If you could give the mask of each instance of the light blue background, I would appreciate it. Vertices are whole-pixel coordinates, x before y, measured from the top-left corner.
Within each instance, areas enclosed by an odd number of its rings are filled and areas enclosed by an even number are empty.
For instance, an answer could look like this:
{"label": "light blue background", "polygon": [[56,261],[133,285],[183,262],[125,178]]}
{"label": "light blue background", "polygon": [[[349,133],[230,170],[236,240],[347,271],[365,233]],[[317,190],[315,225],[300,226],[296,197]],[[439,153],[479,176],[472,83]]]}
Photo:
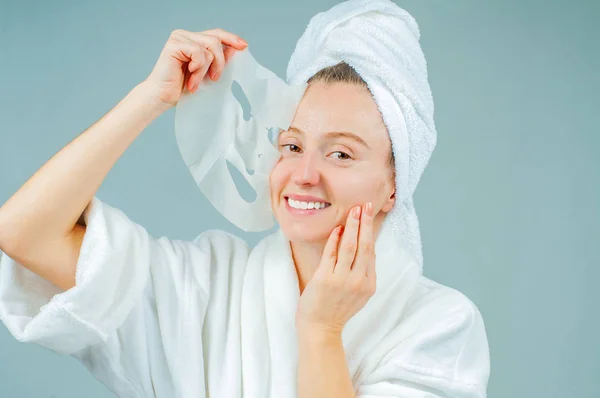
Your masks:
{"label": "light blue background", "polygon": [[[415,196],[423,238],[426,276],[465,292],[479,307],[486,323],[491,350],[492,374],[489,386],[489,397],[600,397],[599,291],[600,239],[600,162],[597,152],[600,142],[597,125],[600,59],[599,1],[462,1],[399,1],[420,23],[436,107],[439,142]],[[50,157],[109,110],[149,73],[171,31],[177,28],[198,31],[220,27],[245,37],[258,61],[282,77],[295,44],[313,14],[330,8],[336,1],[219,1],[209,2],[164,1],[94,2],[68,1],[1,1],[0,9],[0,204],[4,202]],[[180,157],[173,132],[174,110],[169,110],[148,127],[119,160],[99,190],[98,196],[147,228],[154,235],[189,240],[205,229],[219,228],[240,234],[253,245],[265,234],[242,234],[217,214],[197,190]],[[112,397],[111,393],[74,360],[32,345],[20,344],[0,325],[0,397],[58,398],[77,397]]]}

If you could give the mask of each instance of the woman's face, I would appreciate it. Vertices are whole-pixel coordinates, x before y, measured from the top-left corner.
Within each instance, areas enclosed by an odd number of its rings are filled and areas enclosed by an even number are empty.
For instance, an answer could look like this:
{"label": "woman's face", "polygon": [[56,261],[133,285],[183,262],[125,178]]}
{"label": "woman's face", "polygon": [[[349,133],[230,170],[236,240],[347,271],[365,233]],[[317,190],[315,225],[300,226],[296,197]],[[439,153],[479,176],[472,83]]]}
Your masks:
{"label": "woman's face", "polygon": [[375,102],[367,89],[354,84],[313,82],[308,87],[298,107],[290,128],[280,133],[277,144],[282,155],[270,174],[270,192],[273,212],[285,236],[292,241],[321,242],[327,240],[331,232],[336,226],[345,224],[348,213],[354,206],[372,202],[376,225],[381,222],[394,203],[394,185],[392,168],[388,162],[391,146],[387,131]]}

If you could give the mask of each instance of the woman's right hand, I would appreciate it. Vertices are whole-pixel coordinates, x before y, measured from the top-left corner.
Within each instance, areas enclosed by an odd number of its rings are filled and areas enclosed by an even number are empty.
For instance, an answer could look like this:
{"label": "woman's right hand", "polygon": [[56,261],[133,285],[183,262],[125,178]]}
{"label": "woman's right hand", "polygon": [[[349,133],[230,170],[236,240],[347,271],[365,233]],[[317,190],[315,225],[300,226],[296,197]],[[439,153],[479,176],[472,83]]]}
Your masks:
{"label": "woman's right hand", "polygon": [[236,50],[242,50],[247,47],[247,43],[237,35],[220,29],[214,29],[201,32],[194,32],[178,29],[173,31],[163,49],[155,66],[150,75],[146,78],[146,82],[156,88],[156,99],[169,106],[175,106],[179,100],[185,86],[189,92],[194,92],[207,73],[213,81],[218,80],[227,61]]}

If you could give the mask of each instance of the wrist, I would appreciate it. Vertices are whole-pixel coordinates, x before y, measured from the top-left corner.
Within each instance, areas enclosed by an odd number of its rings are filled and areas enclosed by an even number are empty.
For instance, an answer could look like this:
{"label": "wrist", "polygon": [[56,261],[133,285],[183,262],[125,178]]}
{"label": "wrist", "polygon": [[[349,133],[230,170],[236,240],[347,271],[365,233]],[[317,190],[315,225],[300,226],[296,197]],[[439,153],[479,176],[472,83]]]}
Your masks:
{"label": "wrist", "polygon": [[338,344],[342,339],[342,332],[341,328],[324,325],[319,325],[304,323],[299,323],[297,326],[298,338],[300,342],[309,344],[326,345]]}
{"label": "wrist", "polygon": [[156,85],[151,82],[144,80],[135,87],[133,91],[137,91],[137,98],[146,105],[154,112],[159,115],[174,106],[166,102],[161,99],[160,94],[160,89]]}

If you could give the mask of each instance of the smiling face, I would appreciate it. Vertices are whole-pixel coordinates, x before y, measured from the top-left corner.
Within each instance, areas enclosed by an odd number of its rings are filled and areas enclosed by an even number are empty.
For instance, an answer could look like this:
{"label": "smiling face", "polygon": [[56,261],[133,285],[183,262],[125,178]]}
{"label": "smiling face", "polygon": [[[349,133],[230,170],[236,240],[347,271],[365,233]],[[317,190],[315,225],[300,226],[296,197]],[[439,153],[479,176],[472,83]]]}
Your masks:
{"label": "smiling face", "polygon": [[272,170],[270,177],[270,193],[273,212],[285,236],[293,242],[322,242],[327,240],[332,230],[338,225],[344,225],[349,212],[354,206],[372,202],[376,229],[395,202],[393,169],[389,161],[391,146],[388,134],[377,106],[368,89],[357,84],[341,83],[325,83],[317,81],[310,83],[298,107],[290,128],[280,133],[277,144],[282,156]]}

